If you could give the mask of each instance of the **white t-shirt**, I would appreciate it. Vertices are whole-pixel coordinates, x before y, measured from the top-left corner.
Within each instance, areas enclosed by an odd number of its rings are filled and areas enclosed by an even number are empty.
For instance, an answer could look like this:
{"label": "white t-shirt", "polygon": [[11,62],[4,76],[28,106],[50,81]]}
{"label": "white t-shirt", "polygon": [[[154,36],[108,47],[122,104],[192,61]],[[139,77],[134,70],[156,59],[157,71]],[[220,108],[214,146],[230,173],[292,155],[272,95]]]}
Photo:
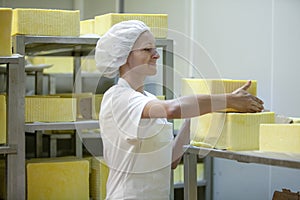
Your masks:
{"label": "white t-shirt", "polygon": [[169,199],[170,189],[170,179],[172,155],[172,142],[173,138],[172,129],[172,124],[165,119],[141,119],[141,115],[144,107],[148,102],[156,97],[149,93],[142,94],[132,89],[125,79],[120,78],[117,85],[110,88],[104,95],[101,105],[101,109],[99,119],[104,148],[104,158],[110,169],[107,185],[107,195],[106,199],[113,200],[143,200],[141,199],[153,200],[157,199],[164,200]]}

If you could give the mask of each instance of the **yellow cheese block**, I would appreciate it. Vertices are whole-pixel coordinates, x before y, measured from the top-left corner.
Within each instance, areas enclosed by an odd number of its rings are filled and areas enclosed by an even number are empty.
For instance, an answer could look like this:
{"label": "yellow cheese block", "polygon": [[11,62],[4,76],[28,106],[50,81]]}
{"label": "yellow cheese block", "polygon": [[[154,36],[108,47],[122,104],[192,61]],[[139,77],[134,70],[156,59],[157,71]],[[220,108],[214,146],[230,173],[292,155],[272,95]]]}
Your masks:
{"label": "yellow cheese block", "polygon": [[46,96],[27,96],[25,99],[25,122],[59,122],[72,121],[76,121],[76,98],[65,98]]}
{"label": "yellow cheese block", "polygon": [[292,123],[300,123],[300,118],[294,117],[290,118],[292,119]]}
{"label": "yellow cheese block", "polygon": [[275,113],[271,112],[263,112],[261,113],[211,113],[194,118],[191,121],[191,140],[198,141],[210,144],[214,147],[222,149],[224,148],[234,150],[259,150],[259,125],[263,123],[274,123],[275,119]]}
{"label": "yellow cheese block", "polygon": [[88,20],[84,20],[80,21],[80,35],[93,34],[95,34],[94,26],[95,20],[93,19],[86,19]]}
{"label": "yellow cheese block", "polygon": [[[174,184],[179,183],[184,183],[184,166],[183,164],[179,164],[175,170],[173,172],[173,180]],[[203,180],[203,176],[204,170],[203,172],[204,168],[203,163],[197,163],[197,181]]]}
{"label": "yellow cheese block", "polygon": [[0,95],[0,144],[5,144],[6,142],[6,96],[4,95]]}
{"label": "yellow cheese block", "polygon": [[52,36],[80,36],[80,14],[78,10],[73,11],[69,10],[44,9],[17,8],[13,10],[13,18],[12,35],[16,35],[20,34],[27,35]]}
{"label": "yellow cheese block", "polygon": [[[49,64],[53,65],[49,68],[44,69],[44,73],[54,74],[59,73],[73,73],[74,65],[74,57],[65,56],[63,57],[54,57],[48,56],[46,57],[40,56],[38,57],[34,57],[30,58],[30,62],[35,65],[42,64]],[[94,56],[86,56],[81,58],[81,68],[82,72],[90,72],[90,73],[94,72],[98,72],[95,61]]]}
{"label": "yellow cheese block", "polygon": [[202,163],[197,163],[197,179],[198,181],[203,180],[204,176],[204,164]]}
{"label": "yellow cheese block", "polygon": [[260,136],[259,149],[262,151],[285,152],[294,153],[300,153],[300,124],[261,124],[260,127]]}
{"label": "yellow cheese block", "polygon": [[65,161],[44,162],[38,163],[27,163],[27,199],[30,200],[44,199],[45,200],[49,199],[62,200],[70,199],[75,200],[80,200],[89,199],[89,162],[86,160],[76,161],[72,161],[69,160]]}
{"label": "yellow cheese block", "polygon": [[[182,81],[181,87],[182,95],[203,94],[217,94],[230,93],[234,91],[244,85],[247,81],[248,80],[242,80],[220,79],[201,79],[183,78]],[[252,79],[252,83],[250,87],[247,91],[251,94],[255,96],[257,95],[257,81]],[[224,111],[231,112],[235,111],[237,110],[231,109],[227,109]]]}
{"label": "yellow cheese block", "polygon": [[101,106],[101,103],[103,98],[103,94],[95,94],[95,105],[94,107],[95,109],[93,113],[93,119],[99,119],[99,115]]}
{"label": "yellow cheese block", "polygon": [[179,165],[175,168],[177,169],[174,169],[173,174],[173,180],[174,184],[183,183],[184,181],[183,176],[184,178],[184,175],[183,164],[177,164]]}
{"label": "yellow cheese block", "polygon": [[133,20],[138,20],[143,21],[146,25],[150,27],[151,31],[156,38],[167,38],[168,26],[168,15],[166,14],[143,14],[113,13],[110,13],[102,15],[98,16],[95,16],[95,33],[101,36],[105,34],[113,25],[122,21]]}
{"label": "yellow cheese block", "polygon": [[12,54],[12,43],[11,39],[12,25],[12,9],[10,8],[0,8],[0,49],[0,56],[11,56]]}
{"label": "yellow cheese block", "polygon": [[99,200],[104,200],[106,195],[106,184],[109,172],[109,169],[102,157],[97,157],[92,159],[91,178],[90,186],[91,194],[92,199]]}
{"label": "yellow cheese block", "polygon": [[165,96],[163,95],[159,95],[155,97],[157,97],[157,99],[161,100],[165,100]]}
{"label": "yellow cheese block", "polygon": [[[221,79],[199,79],[183,78],[182,81],[182,93],[183,95],[196,94],[217,94],[230,93],[237,89],[245,84],[248,80],[241,80]],[[257,81],[255,80],[250,81],[252,82],[251,86],[247,91],[251,94],[255,96],[256,96],[257,92]]]}
{"label": "yellow cheese block", "polygon": [[73,73],[73,68],[74,58],[72,57],[67,56],[65,57],[50,57],[52,56],[47,57],[39,56],[40,57],[36,57],[30,58],[31,63],[35,65],[42,64],[51,64],[52,66],[52,67],[44,69],[44,73]]}
{"label": "yellow cheese block", "polygon": [[72,93],[62,93],[58,94],[55,94],[55,96],[58,96],[64,98],[76,98],[76,102],[77,118],[80,119],[92,119],[93,111],[95,110],[94,105],[95,107],[95,95],[94,95],[91,93],[76,93],[78,94]]}

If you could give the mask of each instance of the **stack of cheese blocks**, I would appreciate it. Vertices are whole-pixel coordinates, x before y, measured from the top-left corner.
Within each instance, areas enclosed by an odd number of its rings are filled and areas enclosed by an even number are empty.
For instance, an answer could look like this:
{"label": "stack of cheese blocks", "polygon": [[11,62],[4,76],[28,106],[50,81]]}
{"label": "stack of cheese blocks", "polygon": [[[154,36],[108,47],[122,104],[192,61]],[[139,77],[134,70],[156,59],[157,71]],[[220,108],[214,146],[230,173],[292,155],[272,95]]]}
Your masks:
{"label": "stack of cheese blocks", "polygon": [[76,121],[76,113],[77,115],[76,106],[76,98],[65,98],[57,96],[27,96],[25,99],[25,122],[57,122]]}
{"label": "stack of cheese blocks", "polygon": [[29,160],[27,163],[27,200],[44,199],[76,199],[80,200],[89,199],[89,161],[83,159],[67,158],[56,158],[52,159],[43,159]]}
{"label": "stack of cheese blocks", "polygon": [[[203,115],[202,116],[193,118],[191,122],[191,140],[205,143],[217,148],[223,149],[240,150],[259,150],[259,126],[263,123],[274,123],[275,119],[275,116],[273,112],[252,113],[238,113],[231,109],[228,109],[221,112],[216,112]],[[246,80],[214,79],[182,79],[182,95],[203,94],[217,94],[230,93],[243,85],[247,82]],[[256,95],[256,81],[252,81],[252,84],[248,91],[251,95]]]}
{"label": "stack of cheese blocks", "polygon": [[0,144],[5,144],[6,142],[6,96],[4,95],[0,95]]}
{"label": "stack of cheese blocks", "polygon": [[151,31],[156,38],[167,38],[168,26],[168,15],[166,14],[151,14],[121,13],[110,13],[102,15],[96,16],[92,19],[84,20],[80,22],[80,33],[81,35],[90,34],[96,34],[100,36],[103,36],[113,25],[122,21],[133,20],[138,20],[142,21],[148,26],[149,26]]}
{"label": "stack of cheese blocks", "polygon": [[0,8],[0,49],[0,56],[11,56],[12,54],[12,42],[11,38],[12,26],[12,9],[10,8]]}
{"label": "stack of cheese blocks", "polygon": [[109,169],[104,160],[102,157],[96,157],[92,159],[90,186],[91,194],[92,199],[97,200],[104,200],[106,196],[106,184],[109,172]]}

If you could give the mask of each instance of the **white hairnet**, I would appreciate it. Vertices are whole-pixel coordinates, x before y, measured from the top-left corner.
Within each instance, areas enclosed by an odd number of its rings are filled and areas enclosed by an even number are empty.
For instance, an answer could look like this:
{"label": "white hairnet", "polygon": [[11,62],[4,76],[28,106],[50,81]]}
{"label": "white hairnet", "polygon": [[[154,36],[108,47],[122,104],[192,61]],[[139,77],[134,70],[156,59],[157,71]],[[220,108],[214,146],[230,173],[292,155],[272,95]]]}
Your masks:
{"label": "white hairnet", "polygon": [[96,47],[95,57],[96,65],[97,69],[102,73],[102,75],[108,78],[113,78],[117,76],[119,72],[119,67],[126,63],[129,54],[135,42],[141,33],[151,29],[142,22],[137,20],[128,20],[130,21],[125,21],[118,23],[111,27],[109,31],[104,34],[98,41]]}

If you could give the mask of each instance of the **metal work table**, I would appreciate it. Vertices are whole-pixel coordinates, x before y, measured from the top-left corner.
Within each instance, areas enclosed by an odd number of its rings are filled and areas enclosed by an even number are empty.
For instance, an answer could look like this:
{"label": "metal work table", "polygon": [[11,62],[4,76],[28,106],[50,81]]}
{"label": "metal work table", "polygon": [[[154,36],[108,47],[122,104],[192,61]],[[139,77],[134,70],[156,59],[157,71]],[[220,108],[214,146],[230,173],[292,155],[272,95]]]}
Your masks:
{"label": "metal work table", "polygon": [[[205,158],[206,159],[211,157],[222,158],[231,160],[235,160],[239,162],[249,163],[253,163],[269,165],[276,166],[300,169],[300,154],[290,153],[263,152],[261,151],[234,151],[220,150],[200,147],[190,146],[188,145],[183,147],[185,152],[184,157],[184,176],[185,180],[184,189],[185,200],[192,200],[197,199],[197,186],[195,178],[196,168],[196,164],[197,156],[201,158]],[[206,194],[206,199],[210,199],[210,194]],[[207,193],[210,193],[210,187],[208,189]]]}
{"label": "metal work table", "polygon": [[7,154],[7,163],[6,167],[7,181],[7,199],[25,199],[26,195],[25,190],[25,148],[24,119],[24,107],[25,87],[24,89],[25,82],[25,78],[24,57],[20,55],[14,55],[6,57],[0,57],[0,64],[6,64],[7,82],[7,95],[6,99],[7,103],[6,105],[7,117],[7,144],[0,147],[0,154]]}

